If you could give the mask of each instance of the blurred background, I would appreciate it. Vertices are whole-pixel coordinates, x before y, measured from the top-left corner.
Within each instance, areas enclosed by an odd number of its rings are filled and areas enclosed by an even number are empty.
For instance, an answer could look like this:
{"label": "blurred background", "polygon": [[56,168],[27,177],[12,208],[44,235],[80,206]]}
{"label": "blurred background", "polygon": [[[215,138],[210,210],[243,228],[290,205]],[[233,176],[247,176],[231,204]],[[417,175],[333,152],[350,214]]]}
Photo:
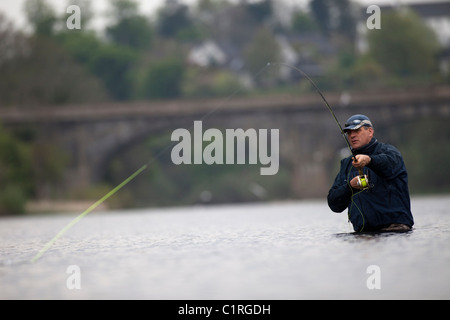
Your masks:
{"label": "blurred background", "polygon": [[[325,199],[347,148],[334,121],[312,86],[293,68],[267,62],[282,62],[302,69],[318,84],[343,124],[352,113],[365,113],[373,120],[378,140],[394,144],[402,153],[409,173],[411,194],[450,193],[450,73],[450,1],[386,1],[314,0],[306,1],[258,0],[139,1],[135,0],[69,1],[34,0],[14,1],[0,0],[0,215],[81,210],[104,195],[145,163],[149,163],[148,169],[103,205],[107,208],[124,208],[320,198]],[[260,176],[259,165],[174,165],[170,158],[171,132],[178,127],[191,128],[194,120],[202,120],[205,128],[280,128],[280,169],[275,176]],[[69,28],[77,17],[66,9],[71,5],[80,7],[80,28]],[[379,5],[380,15],[367,10],[370,5]],[[382,28],[372,28],[377,20]]]}

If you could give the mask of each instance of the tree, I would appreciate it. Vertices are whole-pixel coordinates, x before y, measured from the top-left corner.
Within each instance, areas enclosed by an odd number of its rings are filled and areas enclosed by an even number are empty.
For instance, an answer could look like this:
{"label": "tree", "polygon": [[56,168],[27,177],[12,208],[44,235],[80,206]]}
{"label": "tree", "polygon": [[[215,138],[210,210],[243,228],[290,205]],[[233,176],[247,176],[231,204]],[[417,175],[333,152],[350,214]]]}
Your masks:
{"label": "tree", "polygon": [[0,12],[0,69],[5,64],[9,63],[13,58],[20,56],[25,56],[29,50],[28,43],[25,35],[15,30],[12,22],[7,19],[5,15]]}
{"label": "tree", "polygon": [[137,56],[136,52],[127,47],[103,44],[94,52],[93,52],[88,65],[89,69],[102,80],[110,96],[116,100],[126,100],[132,98],[133,88],[133,84],[131,76],[137,60]]}
{"label": "tree", "polygon": [[57,21],[57,18],[54,9],[44,0],[27,0],[25,3],[25,10],[28,20],[32,26],[36,35],[40,35],[49,36],[53,34],[55,25]]}
{"label": "tree", "polygon": [[193,26],[193,24],[189,16],[188,12],[188,8],[186,5],[180,4],[176,1],[167,1],[167,4],[158,12],[157,27],[158,32],[161,36],[166,37],[176,37],[178,33]]}
{"label": "tree", "polygon": [[311,10],[316,22],[319,26],[324,36],[328,37],[333,34],[346,37],[350,44],[353,44],[356,34],[356,19],[352,4],[349,0],[312,0],[310,3]]}
{"label": "tree", "polygon": [[81,32],[74,32],[70,30],[63,32],[58,33],[55,37],[56,42],[60,45],[78,62],[87,68],[89,68],[89,64],[96,51],[100,50],[104,44],[96,35],[94,31],[85,31],[83,28]]}
{"label": "tree", "polygon": [[329,36],[331,30],[330,19],[329,4],[327,0],[313,0],[310,2],[310,6],[312,14],[313,15],[316,22],[319,26],[322,32],[325,36]]}
{"label": "tree", "polygon": [[151,43],[153,36],[153,32],[149,23],[145,17],[141,16],[135,16],[133,17],[125,18],[121,20],[114,25],[107,28],[106,31],[107,35],[116,43],[120,45],[123,45],[138,49],[145,49],[149,47]]}
{"label": "tree", "polygon": [[111,0],[114,9],[113,14],[116,20],[114,24],[106,28],[106,35],[116,44],[127,46],[137,49],[147,49],[151,44],[153,37],[153,30],[148,20],[145,16],[138,14],[137,5],[134,1],[128,0]]}
{"label": "tree", "polygon": [[[279,46],[273,34],[269,29],[265,28],[261,28],[257,33],[254,38],[252,42],[248,44],[244,51],[244,57],[247,70],[253,75],[257,74],[257,73],[262,67],[266,66],[268,62],[274,62],[279,60],[280,52]],[[268,85],[272,84],[275,80],[274,76],[270,74],[268,77],[259,77],[255,79],[260,85],[264,84]]]}
{"label": "tree", "polygon": [[437,70],[437,65],[436,56],[439,46],[436,36],[431,29],[426,26],[416,14],[409,12],[393,12],[382,16],[382,29],[370,31],[368,35],[369,55],[382,66],[389,73],[402,78],[424,76],[429,76]]}
{"label": "tree", "polygon": [[27,199],[31,196],[33,186],[32,185],[33,176],[31,169],[31,159],[29,155],[30,150],[28,146],[11,135],[7,133],[0,127],[0,188],[2,191],[0,194],[0,215],[23,213]]}
{"label": "tree", "polygon": [[294,32],[301,33],[315,32],[318,28],[318,26],[316,23],[309,14],[302,11],[298,11],[293,13],[292,24],[292,29]]}
{"label": "tree", "polygon": [[254,18],[257,23],[261,23],[265,20],[271,17],[273,13],[272,6],[272,0],[263,0],[261,1],[244,3],[248,12],[249,12],[250,16]]}
{"label": "tree", "polygon": [[[50,38],[41,36],[23,39],[24,43],[11,44],[11,54],[5,63],[0,64],[0,98],[3,106],[16,105],[14,106],[59,105],[97,101],[102,101],[106,99],[106,93],[100,82],[79,64],[75,60],[70,54]],[[22,50],[22,46],[26,46],[26,50]]]}
{"label": "tree", "polygon": [[134,0],[110,0],[110,2],[112,6],[112,14],[118,21],[138,15],[138,5],[136,1]]}
{"label": "tree", "polygon": [[342,34],[346,37],[350,44],[354,44],[356,36],[356,25],[357,23],[351,2],[348,0],[336,0],[332,2],[337,10],[338,14],[338,19],[336,27],[336,31]]}
{"label": "tree", "polygon": [[154,64],[149,68],[144,81],[143,92],[143,96],[146,98],[176,98],[180,96],[182,92],[182,85],[184,74],[184,68],[182,62],[174,58],[169,58]]}

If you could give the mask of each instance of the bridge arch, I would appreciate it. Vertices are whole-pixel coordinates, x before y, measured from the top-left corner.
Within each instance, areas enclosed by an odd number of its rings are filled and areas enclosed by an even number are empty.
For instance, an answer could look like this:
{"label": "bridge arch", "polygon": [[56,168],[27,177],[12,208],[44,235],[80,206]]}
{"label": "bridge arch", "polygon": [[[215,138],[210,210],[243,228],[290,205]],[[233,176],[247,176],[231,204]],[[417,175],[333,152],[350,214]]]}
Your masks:
{"label": "bridge arch", "polygon": [[[345,148],[345,144],[332,117],[317,93],[307,94],[221,100],[142,102],[88,106],[79,106],[22,110],[18,109],[0,109],[0,118],[5,126],[13,127],[19,125],[28,124],[57,133],[51,138],[70,155],[71,161],[66,178],[67,186],[87,186],[102,180],[102,172],[110,159],[130,146],[140,142],[150,135],[173,131],[177,128],[190,128],[195,120],[204,120],[205,127],[228,128],[280,128],[280,150],[283,161],[288,162],[292,169],[293,188],[297,188],[296,194],[310,195],[312,192],[304,185],[304,181],[317,180],[317,189],[323,190],[329,183],[333,164],[340,149]],[[362,113],[370,117],[380,140],[388,142],[396,137],[389,136],[396,133],[391,129],[400,123],[428,117],[450,118],[450,87],[437,87],[418,90],[403,90],[357,93],[345,93],[346,99],[342,100],[342,93],[324,93],[342,125],[351,114]]]}

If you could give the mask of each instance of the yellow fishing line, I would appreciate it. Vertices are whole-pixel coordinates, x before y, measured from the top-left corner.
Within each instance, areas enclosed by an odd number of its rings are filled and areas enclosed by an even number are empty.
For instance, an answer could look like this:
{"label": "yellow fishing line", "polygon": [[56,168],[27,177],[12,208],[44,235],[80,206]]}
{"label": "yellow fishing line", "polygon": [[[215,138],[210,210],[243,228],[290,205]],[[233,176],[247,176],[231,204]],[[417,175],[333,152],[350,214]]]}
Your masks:
{"label": "yellow fishing line", "polygon": [[[355,203],[354,198],[355,196],[364,191],[365,190],[361,190],[355,193],[353,190],[353,189],[350,184],[350,181],[351,167],[348,172],[347,179],[347,183],[350,189],[352,194],[351,197],[351,206],[355,206],[359,212],[362,218],[362,226],[359,232],[362,232],[364,228],[365,224],[365,218],[363,213],[357,204]],[[351,208],[352,207],[348,208],[348,219],[350,219],[350,212]]]}
{"label": "yellow fishing line", "polygon": [[[66,226],[39,251],[30,262],[35,263],[60,237],[84,217],[95,209],[114,194],[131,181],[141,173],[147,168],[151,161],[149,161],[112,190],[92,205],[86,210],[74,219]],[[271,63],[269,63],[262,68],[255,74],[254,79],[260,76],[266,69],[271,67]],[[203,120],[219,109],[224,105],[222,104],[211,110],[204,115],[202,118]],[[175,142],[168,145],[161,151],[155,156],[155,159],[168,150],[169,148],[175,144]],[[238,88],[225,99],[224,98],[224,102],[227,101],[237,94],[237,93],[243,89]]]}
{"label": "yellow fishing line", "polygon": [[67,225],[53,238],[37,253],[31,261],[33,263],[37,261],[54,243],[58,239],[85,216],[96,208],[113,195],[124,186],[134,179],[136,177],[143,171],[147,168],[147,164],[145,164],[121,183],[92,205],[86,210],[74,219]]}

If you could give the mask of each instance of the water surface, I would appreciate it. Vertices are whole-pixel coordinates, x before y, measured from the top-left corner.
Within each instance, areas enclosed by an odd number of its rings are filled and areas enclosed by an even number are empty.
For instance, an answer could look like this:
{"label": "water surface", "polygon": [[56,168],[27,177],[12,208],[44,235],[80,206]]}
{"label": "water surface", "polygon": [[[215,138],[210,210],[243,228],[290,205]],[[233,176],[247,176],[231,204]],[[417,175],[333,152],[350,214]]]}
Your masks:
{"label": "water surface", "polygon": [[[4,218],[0,220],[0,299],[450,299],[450,196],[442,197],[416,197],[411,200],[416,228],[411,232],[399,234],[355,235],[347,220],[346,213],[338,214],[331,212],[324,201],[307,201],[160,209],[132,210],[106,213],[93,211],[68,231],[35,263],[30,262],[40,249],[77,215],[57,215],[30,217]],[[379,289],[369,289],[368,282],[374,274],[367,271],[373,264],[379,268]],[[69,289],[73,273],[67,273],[69,266],[78,266],[80,289]]]}

